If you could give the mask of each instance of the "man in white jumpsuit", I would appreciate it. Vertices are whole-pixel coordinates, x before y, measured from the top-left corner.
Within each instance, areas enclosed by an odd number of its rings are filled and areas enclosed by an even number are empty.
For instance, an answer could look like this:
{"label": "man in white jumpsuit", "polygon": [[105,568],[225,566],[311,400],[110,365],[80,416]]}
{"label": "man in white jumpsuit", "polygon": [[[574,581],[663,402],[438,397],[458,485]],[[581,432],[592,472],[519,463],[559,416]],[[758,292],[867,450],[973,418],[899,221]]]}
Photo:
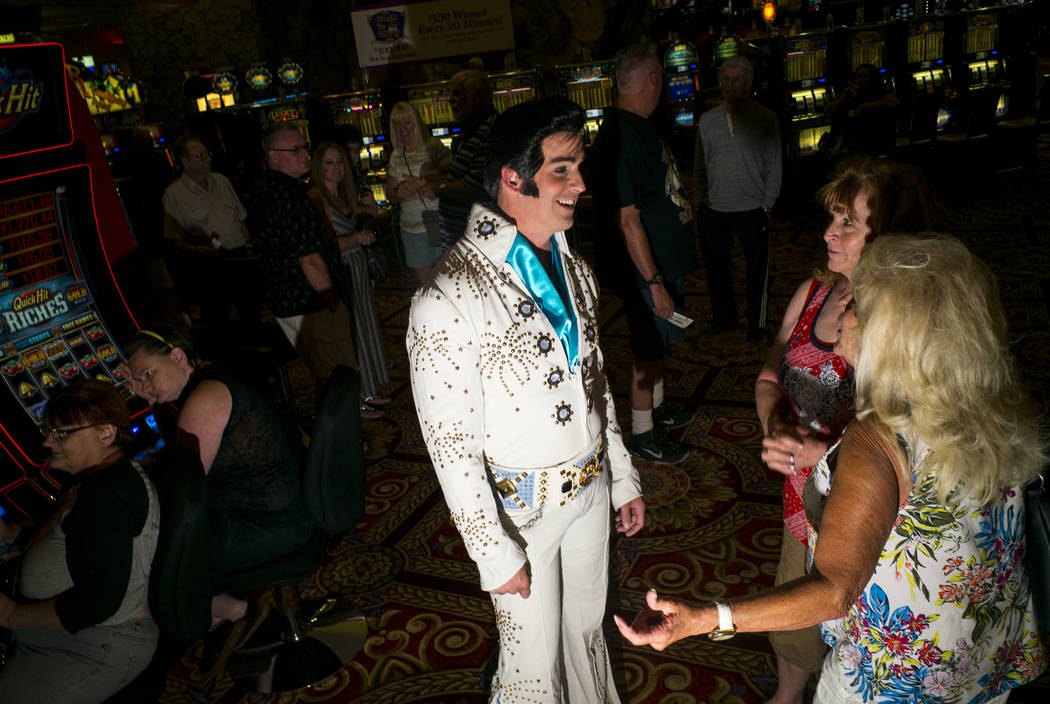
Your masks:
{"label": "man in white jumpsuit", "polygon": [[618,703],[602,630],[607,586],[610,505],[617,508],[616,529],[631,536],[644,526],[644,509],[639,478],[621,439],[598,345],[598,288],[590,267],[569,248],[564,231],[572,226],[575,202],[585,187],[581,177],[583,110],[564,99],[549,99],[517,105],[497,118],[490,134],[484,182],[496,206],[475,205],[464,236],[438,260],[432,279],[414,296],[407,339],[413,391],[422,431],[453,520],[479,570],[481,587],[492,595],[500,638],[500,657],[490,703]]}

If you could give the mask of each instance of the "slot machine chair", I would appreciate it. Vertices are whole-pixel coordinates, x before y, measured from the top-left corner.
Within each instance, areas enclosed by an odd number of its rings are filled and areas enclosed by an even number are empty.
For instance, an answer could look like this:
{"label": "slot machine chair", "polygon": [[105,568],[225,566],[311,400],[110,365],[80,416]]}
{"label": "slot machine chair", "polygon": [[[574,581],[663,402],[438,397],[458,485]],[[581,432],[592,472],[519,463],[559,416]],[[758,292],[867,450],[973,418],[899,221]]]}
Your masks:
{"label": "slot machine chair", "polygon": [[[1037,100],[1022,101],[1030,106],[1030,113],[1000,121],[996,126],[994,138],[1000,168],[1005,169],[1028,168],[1031,172],[1032,179],[1030,184],[1034,192],[1037,187],[1038,167],[1039,163],[1038,152],[1039,136],[1050,130],[1050,74],[1045,74],[1040,78],[1041,88]],[[1021,101],[1011,100],[1011,110]]]}
{"label": "slot machine chair", "polygon": [[169,669],[180,661],[187,647],[206,633],[211,624],[210,543],[210,525],[207,513],[207,494],[205,473],[196,452],[169,444],[154,459],[146,471],[156,489],[160,508],[160,523],[157,546],[151,565],[148,597],[151,615],[161,631],[156,652],[144,671],[132,682],[106,700],[104,704],[137,704],[144,701],[155,701],[163,691]]}
{"label": "slot machine chair", "polygon": [[287,692],[306,688],[336,673],[356,656],[367,636],[367,623],[359,607],[331,596],[305,607],[299,603],[295,585],[311,578],[325,559],[329,535],[352,531],[364,514],[365,468],[360,417],[360,381],[358,373],[343,365],[332,373],[320,403],[302,471],[303,499],[317,526],[314,535],[298,549],[242,571],[215,577],[212,591],[233,593],[269,588],[283,622],[282,642],[274,647],[235,653],[226,664],[229,675],[260,693]]}

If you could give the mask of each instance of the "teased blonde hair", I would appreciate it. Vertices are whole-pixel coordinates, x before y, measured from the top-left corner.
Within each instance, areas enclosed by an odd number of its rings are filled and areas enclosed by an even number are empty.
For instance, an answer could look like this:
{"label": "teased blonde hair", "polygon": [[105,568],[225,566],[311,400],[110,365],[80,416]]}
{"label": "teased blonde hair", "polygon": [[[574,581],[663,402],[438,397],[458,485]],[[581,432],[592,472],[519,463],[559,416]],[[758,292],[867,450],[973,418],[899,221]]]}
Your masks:
{"label": "teased blonde hair", "polygon": [[923,472],[936,467],[935,487],[942,502],[970,498],[982,502],[993,499],[1004,486],[1028,483],[1040,472],[1046,457],[1033,401],[1021,388],[1006,337],[1006,322],[993,276],[987,266],[954,237],[925,232],[918,236],[881,236],[866,247],[853,275],[859,349],[856,371],[857,417],[872,416],[892,434],[921,438],[932,450]]}
{"label": "teased blonde hair", "polygon": [[389,131],[392,147],[392,151],[395,153],[399,152],[402,148],[398,134],[394,127],[393,121],[396,116],[403,115],[407,115],[412,119],[419,146],[419,148],[426,148],[430,135],[423,122],[421,117],[415,107],[410,102],[402,101],[395,104],[391,109],[389,117]]}

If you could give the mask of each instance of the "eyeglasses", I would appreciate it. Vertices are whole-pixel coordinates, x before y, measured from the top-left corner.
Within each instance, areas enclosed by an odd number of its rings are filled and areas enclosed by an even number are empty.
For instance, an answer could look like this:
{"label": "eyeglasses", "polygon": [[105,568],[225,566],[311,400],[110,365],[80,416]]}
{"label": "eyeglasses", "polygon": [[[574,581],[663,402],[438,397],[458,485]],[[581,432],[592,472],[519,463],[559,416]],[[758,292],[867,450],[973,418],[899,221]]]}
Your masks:
{"label": "eyeglasses", "polygon": [[73,428],[57,429],[44,426],[39,430],[45,440],[53,437],[59,441],[67,439],[71,434],[97,426],[99,424],[91,424]]}
{"label": "eyeglasses", "polygon": [[195,158],[199,159],[204,158],[211,158],[212,154],[210,151],[203,151],[197,154],[192,154],[188,155],[188,158]]}
{"label": "eyeglasses", "polygon": [[304,145],[300,145],[292,148],[271,148],[270,151],[275,151],[295,153],[299,153],[303,152],[307,153],[310,151],[310,147],[309,143]]}

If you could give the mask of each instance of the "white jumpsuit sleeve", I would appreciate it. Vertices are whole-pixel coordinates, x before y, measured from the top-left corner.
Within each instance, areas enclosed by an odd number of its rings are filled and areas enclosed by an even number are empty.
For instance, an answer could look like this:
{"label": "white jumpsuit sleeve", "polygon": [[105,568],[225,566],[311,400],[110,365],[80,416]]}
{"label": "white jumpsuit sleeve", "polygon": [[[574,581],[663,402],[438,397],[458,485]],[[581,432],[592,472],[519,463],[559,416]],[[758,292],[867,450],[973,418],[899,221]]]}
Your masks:
{"label": "white jumpsuit sleeve", "polygon": [[413,394],[422,433],[453,521],[461,535],[468,553],[480,569],[480,587],[487,591],[505,584],[526,562],[526,552],[508,535],[501,522],[488,480],[484,454],[484,394],[479,362],[479,341],[474,327],[449,297],[435,287],[422,290],[413,301],[406,340]]}

